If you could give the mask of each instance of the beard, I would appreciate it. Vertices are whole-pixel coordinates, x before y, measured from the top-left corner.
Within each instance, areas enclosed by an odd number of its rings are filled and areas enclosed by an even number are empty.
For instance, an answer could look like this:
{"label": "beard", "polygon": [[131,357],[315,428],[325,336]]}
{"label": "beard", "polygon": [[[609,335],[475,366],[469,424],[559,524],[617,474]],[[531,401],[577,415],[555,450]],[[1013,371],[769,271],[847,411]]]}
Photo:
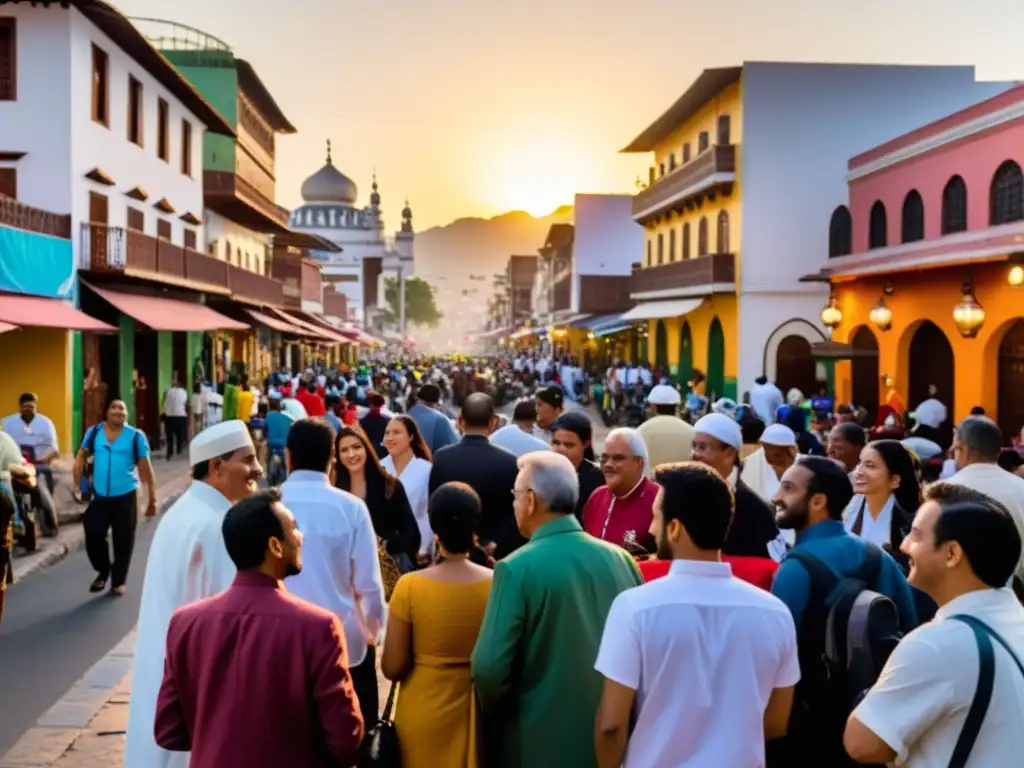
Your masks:
{"label": "beard", "polygon": [[302,566],[298,564],[293,562],[286,566],[285,574],[285,578],[293,577],[300,574],[302,570]]}
{"label": "beard", "polygon": [[669,542],[667,538],[663,538],[659,536],[656,540],[656,558],[659,560],[673,560],[674,556]]}
{"label": "beard", "polygon": [[776,507],[777,512],[776,519],[776,523],[780,529],[786,529],[801,530],[807,526],[809,519],[809,511],[805,503],[799,507],[783,508]]}

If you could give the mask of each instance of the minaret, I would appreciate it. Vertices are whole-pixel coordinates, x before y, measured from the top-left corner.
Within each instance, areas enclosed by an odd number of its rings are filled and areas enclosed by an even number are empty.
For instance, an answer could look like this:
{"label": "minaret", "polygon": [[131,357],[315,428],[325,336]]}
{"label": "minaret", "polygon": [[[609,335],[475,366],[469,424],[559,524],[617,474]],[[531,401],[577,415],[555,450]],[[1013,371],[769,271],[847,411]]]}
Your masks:
{"label": "minaret", "polygon": [[366,209],[367,216],[371,222],[374,229],[379,230],[383,230],[383,217],[380,209],[381,197],[377,181],[376,172],[374,171],[373,175],[372,192],[370,196],[370,204]]}
{"label": "minaret", "polygon": [[399,325],[400,334],[404,344],[406,338],[405,315],[405,278],[412,275],[414,271],[414,259],[413,246],[414,234],[412,224],[412,212],[407,198],[402,214],[402,221],[401,230],[395,235],[395,248],[400,260],[399,273],[399,308],[400,312]]}
{"label": "minaret", "polygon": [[333,165],[332,159],[331,146],[331,140],[328,138],[326,142],[327,153],[326,156],[326,165]]}

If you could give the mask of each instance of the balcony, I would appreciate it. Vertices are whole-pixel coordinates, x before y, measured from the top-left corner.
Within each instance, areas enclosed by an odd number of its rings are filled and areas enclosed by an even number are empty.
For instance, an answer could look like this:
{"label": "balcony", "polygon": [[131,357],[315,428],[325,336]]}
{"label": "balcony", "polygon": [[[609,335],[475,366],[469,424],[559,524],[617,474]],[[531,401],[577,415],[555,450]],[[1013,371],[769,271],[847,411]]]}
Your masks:
{"label": "balcony", "polygon": [[39,209],[21,203],[15,199],[0,194],[0,225],[45,235],[69,239],[71,235],[71,215],[62,215]]}
{"label": "balcony", "polygon": [[346,295],[334,289],[329,289],[325,288],[323,295],[324,314],[344,319],[348,319],[348,307]]}
{"label": "balcony", "polygon": [[204,199],[207,207],[237,223],[259,232],[270,233],[282,232],[287,229],[288,217],[271,199],[240,173],[225,171],[204,171]]}
{"label": "balcony", "polygon": [[550,305],[552,313],[571,309],[572,277],[571,272],[565,272],[560,278],[556,278],[551,293]]}
{"label": "balcony", "polygon": [[129,229],[96,224],[82,224],[82,245],[79,266],[81,270],[99,273],[120,273],[128,276],[176,285],[206,292],[225,294],[229,293],[228,264],[194,250]]}
{"label": "balcony", "polygon": [[232,298],[254,304],[265,305],[283,306],[285,302],[284,284],[278,280],[255,273],[234,265],[227,264],[228,284]]}
{"label": "balcony", "polygon": [[703,197],[713,198],[716,193],[730,194],[735,178],[735,145],[715,145],[691,160],[658,179],[648,188],[633,197],[632,210],[634,220],[644,222],[673,209],[693,208]]}
{"label": "balcony", "polygon": [[646,268],[634,266],[629,283],[629,291],[633,299],[663,297],[686,294],[695,296],[734,291],[736,278],[734,254],[713,254]]}
{"label": "balcony", "polygon": [[323,299],[323,289],[321,272],[321,268],[315,260],[308,258],[303,258],[301,264],[300,287],[300,294],[303,301],[307,302],[322,303]]}
{"label": "balcony", "polygon": [[276,238],[270,270],[272,276],[283,283],[284,306],[298,309],[318,313],[323,311],[323,284],[320,266],[315,260],[306,256],[306,250],[281,245]]}
{"label": "balcony", "polygon": [[578,311],[583,314],[609,314],[624,311],[634,304],[630,298],[631,278],[624,275],[581,275],[580,279],[579,302]]}

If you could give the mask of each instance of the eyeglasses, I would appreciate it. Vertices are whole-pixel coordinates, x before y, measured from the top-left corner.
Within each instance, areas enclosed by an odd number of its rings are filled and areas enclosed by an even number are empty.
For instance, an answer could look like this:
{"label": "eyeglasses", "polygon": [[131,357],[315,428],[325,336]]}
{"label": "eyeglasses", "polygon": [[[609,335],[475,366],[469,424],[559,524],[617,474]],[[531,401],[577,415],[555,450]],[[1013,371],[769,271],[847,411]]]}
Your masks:
{"label": "eyeglasses", "polygon": [[620,464],[630,459],[636,458],[638,457],[619,454],[601,454],[598,458],[599,464],[611,463],[616,464]]}

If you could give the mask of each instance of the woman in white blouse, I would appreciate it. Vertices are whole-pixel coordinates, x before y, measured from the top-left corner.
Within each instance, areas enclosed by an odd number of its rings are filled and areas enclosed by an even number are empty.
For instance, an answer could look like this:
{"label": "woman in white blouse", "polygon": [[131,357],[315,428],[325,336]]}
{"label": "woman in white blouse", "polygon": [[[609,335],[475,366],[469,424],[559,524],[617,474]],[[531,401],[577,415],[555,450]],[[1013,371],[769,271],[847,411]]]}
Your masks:
{"label": "woman in white blouse", "polygon": [[909,564],[900,549],[903,540],[909,533],[912,519],[920,504],[920,489],[914,457],[900,441],[887,439],[870,443],[862,449],[859,462],[853,474],[855,495],[844,513],[844,525],[852,533],[887,550],[906,571]]}
{"label": "woman in white blouse", "polygon": [[385,430],[383,444],[388,454],[380,463],[384,469],[399,479],[404,487],[421,533],[421,561],[429,561],[430,551],[434,537],[429,522],[428,504],[429,500],[429,480],[431,468],[431,454],[415,421],[408,415],[399,415],[391,419]]}

